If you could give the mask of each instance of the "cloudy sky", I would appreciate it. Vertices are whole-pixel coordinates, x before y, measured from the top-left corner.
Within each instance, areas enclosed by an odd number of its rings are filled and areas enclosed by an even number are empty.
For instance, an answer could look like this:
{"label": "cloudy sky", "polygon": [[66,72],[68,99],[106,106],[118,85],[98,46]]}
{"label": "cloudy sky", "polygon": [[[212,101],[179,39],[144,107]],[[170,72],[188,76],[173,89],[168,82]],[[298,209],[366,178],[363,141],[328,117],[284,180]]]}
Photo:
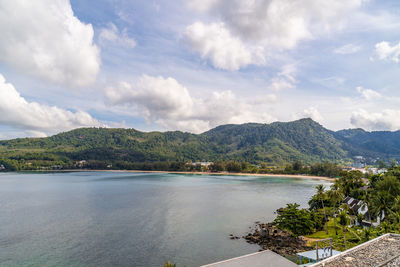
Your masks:
{"label": "cloudy sky", "polygon": [[45,136],[79,127],[95,126],[108,127],[130,127],[145,131],[156,130],[179,130],[199,133],[221,124],[231,123],[289,121],[305,117],[310,117],[332,130],[360,127],[369,130],[399,130],[400,124],[400,2],[396,0],[204,0],[34,0],[0,0],[0,139],[29,136]]}

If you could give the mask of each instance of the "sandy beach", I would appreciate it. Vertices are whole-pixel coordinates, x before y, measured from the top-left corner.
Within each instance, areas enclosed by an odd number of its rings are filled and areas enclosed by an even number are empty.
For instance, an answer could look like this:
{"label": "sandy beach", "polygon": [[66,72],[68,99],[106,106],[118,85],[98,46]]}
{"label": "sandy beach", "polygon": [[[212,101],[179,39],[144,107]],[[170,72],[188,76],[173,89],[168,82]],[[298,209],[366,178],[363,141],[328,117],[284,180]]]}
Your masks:
{"label": "sandy beach", "polygon": [[[50,170],[57,172],[87,172],[91,171],[112,172],[121,172],[144,173],[160,173],[181,174],[204,175],[222,175],[245,176],[269,177],[293,178],[321,180],[329,181],[333,182],[336,178],[316,176],[306,175],[296,174],[298,175],[282,174],[269,174],[247,173],[242,173],[220,172],[199,172],[177,171],[158,171],[136,170],[115,170],[105,169],[101,170],[81,169],[70,169],[66,170]],[[47,172],[49,170],[36,170],[39,171],[43,171]]]}

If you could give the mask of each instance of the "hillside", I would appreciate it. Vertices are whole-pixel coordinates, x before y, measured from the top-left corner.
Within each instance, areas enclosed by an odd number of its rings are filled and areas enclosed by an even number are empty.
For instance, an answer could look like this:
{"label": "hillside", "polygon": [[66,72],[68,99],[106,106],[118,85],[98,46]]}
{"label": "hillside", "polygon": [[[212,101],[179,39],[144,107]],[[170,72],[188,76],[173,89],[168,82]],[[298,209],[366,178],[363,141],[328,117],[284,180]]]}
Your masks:
{"label": "hillside", "polygon": [[342,130],[335,133],[336,137],[344,141],[353,147],[348,150],[354,150],[354,153],[370,157],[393,158],[398,158],[400,154],[400,131],[391,132],[389,131],[384,131],[368,132],[362,129],[349,129],[347,130]]}
{"label": "hillside", "polygon": [[234,158],[239,159],[244,158],[251,162],[268,162],[281,164],[285,162],[292,162],[297,160],[301,160],[306,162],[327,161],[325,160],[334,161],[347,160],[348,154],[343,148],[345,143],[334,138],[334,133],[326,129],[319,124],[310,119],[304,119],[287,123],[277,122],[270,124],[256,124],[228,125],[220,126],[201,135],[206,136],[209,143],[218,148],[221,154],[225,155],[229,159]]}
{"label": "hillside", "polygon": [[280,165],[298,160],[306,163],[326,161],[339,162],[347,162],[357,155],[366,156],[370,161],[379,158],[388,160],[392,158],[400,159],[400,132],[367,132],[361,129],[345,130],[335,132],[327,129],[310,119],[303,119],[291,122],[277,122],[269,124],[261,124],[251,123],[239,125],[223,125],[201,134],[184,133],[179,131],[167,132],[142,132],[132,129],[84,128],[69,131],[45,138],[23,138],[4,141],[0,141],[0,160],[22,164],[31,164],[39,166],[55,164],[64,165],[81,160],[94,160],[114,163],[119,161],[126,162],[198,161],[233,160]]}

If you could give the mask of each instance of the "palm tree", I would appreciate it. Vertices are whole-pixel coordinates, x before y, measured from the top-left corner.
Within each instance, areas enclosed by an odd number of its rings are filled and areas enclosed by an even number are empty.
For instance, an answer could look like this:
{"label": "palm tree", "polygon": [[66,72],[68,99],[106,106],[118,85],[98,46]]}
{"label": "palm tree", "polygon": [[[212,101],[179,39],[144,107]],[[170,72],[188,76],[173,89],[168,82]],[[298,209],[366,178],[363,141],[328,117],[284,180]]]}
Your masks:
{"label": "palm tree", "polygon": [[371,239],[372,231],[370,228],[366,228],[362,230],[363,237],[362,240],[364,242],[369,241]]}
{"label": "palm tree", "polygon": [[[343,194],[341,190],[337,181],[337,179],[334,184],[331,186],[331,190],[328,193],[330,198],[334,205],[334,208],[336,214],[336,205],[342,201],[343,199]],[[338,235],[336,223],[336,216],[334,216],[334,222],[335,234]]]}
{"label": "palm tree", "polygon": [[372,210],[374,214],[378,216],[378,218],[382,218],[389,215],[389,214],[393,215],[395,214],[392,209],[396,201],[395,197],[400,195],[400,181],[394,176],[389,175],[384,177],[384,179],[377,182],[376,185],[376,192],[372,198]]}
{"label": "palm tree", "polygon": [[347,212],[344,210],[340,212],[339,217],[339,223],[342,227],[344,240],[345,250],[347,250],[347,245],[346,234],[347,226],[349,223],[349,218]]}
{"label": "palm tree", "polygon": [[324,225],[326,232],[327,236],[329,234],[328,231],[328,229],[326,225],[327,221],[327,218],[325,208],[324,206],[325,192],[324,193],[325,187],[321,184],[320,184],[316,186],[317,192],[317,198],[322,201],[321,202],[324,213],[325,224]]}
{"label": "palm tree", "polygon": [[395,198],[394,202],[393,209],[394,216],[397,223],[400,223],[400,195],[399,195]]}

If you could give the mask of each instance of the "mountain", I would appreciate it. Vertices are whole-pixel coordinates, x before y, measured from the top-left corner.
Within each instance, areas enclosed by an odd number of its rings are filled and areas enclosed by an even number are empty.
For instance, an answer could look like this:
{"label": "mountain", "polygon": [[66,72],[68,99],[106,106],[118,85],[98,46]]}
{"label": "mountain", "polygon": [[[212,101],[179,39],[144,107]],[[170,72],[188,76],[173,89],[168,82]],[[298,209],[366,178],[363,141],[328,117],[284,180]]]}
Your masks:
{"label": "mountain", "polygon": [[269,124],[257,124],[253,123],[238,125],[223,125],[202,134],[202,136],[206,136],[210,144],[219,149],[220,154],[224,155],[228,159],[246,159],[250,162],[268,162],[280,164],[300,160],[307,162],[347,160],[347,152],[343,149],[344,142],[335,138],[334,133],[326,129],[311,119],[303,119],[297,121],[285,123],[281,122],[277,122]]}
{"label": "mountain", "polygon": [[391,132],[389,131],[382,131],[368,132],[362,129],[349,129],[345,130],[342,130],[335,133],[336,138],[341,140],[352,146],[347,148],[353,154],[357,154],[362,155],[366,157],[372,157],[374,158],[379,157],[384,159],[393,158],[398,158],[400,154],[400,131]]}
{"label": "mountain", "polygon": [[17,162],[21,164],[34,164],[39,165],[58,164],[62,165],[81,160],[89,160],[106,161],[111,163],[120,161],[125,162],[197,161],[234,160],[256,163],[264,162],[279,165],[299,160],[305,163],[326,161],[339,162],[350,162],[354,156],[362,156],[369,160],[374,160],[378,158],[388,160],[392,158],[400,159],[400,132],[368,132],[361,129],[351,129],[334,132],[325,128],[311,119],[302,119],[291,122],[277,122],[269,124],[250,123],[238,125],[222,125],[201,134],[184,133],[179,131],[161,132],[142,132],[132,129],[90,128],[82,128],[44,138],[22,138],[4,141],[0,141],[0,160]]}

